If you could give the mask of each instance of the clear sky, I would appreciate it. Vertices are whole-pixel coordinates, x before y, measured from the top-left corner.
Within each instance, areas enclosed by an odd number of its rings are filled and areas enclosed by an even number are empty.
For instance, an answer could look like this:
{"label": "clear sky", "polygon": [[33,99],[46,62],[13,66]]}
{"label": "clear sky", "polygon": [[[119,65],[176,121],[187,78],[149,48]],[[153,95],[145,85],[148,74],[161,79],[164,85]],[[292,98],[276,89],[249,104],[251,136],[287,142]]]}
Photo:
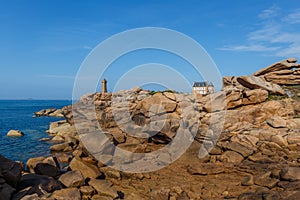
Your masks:
{"label": "clear sky", "polygon": [[[300,5],[298,0],[271,0],[267,1],[259,0],[251,0],[247,1],[233,0],[220,1],[214,0],[209,1],[189,0],[185,1],[179,0],[154,0],[144,1],[138,0],[100,1],[43,0],[0,0],[0,7],[0,95],[0,99],[21,99],[25,98],[48,99],[71,99],[74,79],[81,64],[90,51],[101,42],[114,34],[133,28],[148,27],[162,27],[179,31],[191,37],[201,44],[211,56],[223,76],[251,74],[261,68],[288,57],[300,58]],[[110,84],[108,89],[112,91],[116,70],[108,70],[106,76]],[[151,57],[139,59],[146,62],[159,62],[161,58],[154,52]],[[192,75],[189,81],[194,81]],[[166,76],[164,73],[158,76]]]}

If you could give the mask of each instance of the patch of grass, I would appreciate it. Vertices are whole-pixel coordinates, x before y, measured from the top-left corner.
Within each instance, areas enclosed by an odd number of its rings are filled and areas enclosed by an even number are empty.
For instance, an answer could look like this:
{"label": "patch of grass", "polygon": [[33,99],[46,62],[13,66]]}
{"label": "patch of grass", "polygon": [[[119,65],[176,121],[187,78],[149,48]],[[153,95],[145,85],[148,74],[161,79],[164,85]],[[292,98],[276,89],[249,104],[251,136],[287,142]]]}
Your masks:
{"label": "patch of grass", "polygon": [[168,92],[171,93],[178,93],[176,91],[168,89],[164,90],[162,93]]}
{"label": "patch of grass", "polygon": [[152,91],[148,94],[153,95],[157,93],[162,93],[162,94],[166,92],[173,93],[179,93],[174,90],[167,89],[163,91]]}
{"label": "patch of grass", "polygon": [[153,95],[157,93],[163,93],[160,91],[152,91],[148,94]]}
{"label": "patch of grass", "polygon": [[267,100],[268,101],[277,100],[281,100],[286,98],[286,96],[284,95],[279,95],[269,94]]}

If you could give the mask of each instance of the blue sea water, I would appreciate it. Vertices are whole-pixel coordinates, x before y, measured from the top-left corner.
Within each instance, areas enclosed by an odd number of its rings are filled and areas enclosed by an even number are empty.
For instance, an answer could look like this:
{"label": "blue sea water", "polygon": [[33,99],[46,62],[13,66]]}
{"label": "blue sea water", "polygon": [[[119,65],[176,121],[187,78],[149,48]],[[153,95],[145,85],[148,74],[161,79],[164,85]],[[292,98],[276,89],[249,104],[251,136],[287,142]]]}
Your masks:
{"label": "blue sea water", "polygon": [[[63,100],[0,100],[0,154],[12,160],[17,160],[25,162],[30,158],[50,154],[49,147],[54,144],[50,142],[44,142],[38,141],[42,138],[49,137],[45,131],[49,128],[49,123],[55,121],[62,120],[61,118],[43,117],[36,118],[32,118],[34,112],[38,111],[42,109],[51,108],[62,108],[63,106],[71,104],[71,101]],[[12,129],[23,131],[25,135],[22,137],[6,137],[7,132]]]}

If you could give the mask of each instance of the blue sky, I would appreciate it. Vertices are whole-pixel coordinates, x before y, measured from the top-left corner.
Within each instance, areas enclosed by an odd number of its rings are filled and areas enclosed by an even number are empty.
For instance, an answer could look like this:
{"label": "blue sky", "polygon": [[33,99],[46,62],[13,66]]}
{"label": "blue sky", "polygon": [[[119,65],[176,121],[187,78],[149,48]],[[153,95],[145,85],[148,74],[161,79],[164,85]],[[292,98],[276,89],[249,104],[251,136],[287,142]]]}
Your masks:
{"label": "blue sky", "polygon": [[[0,99],[21,99],[25,98],[48,99],[71,99],[76,74],[82,62],[94,47],[104,40],[115,34],[130,29],[144,27],[162,27],[172,29],[186,34],[201,44],[210,55],[216,64],[222,76],[251,74],[261,68],[288,57],[300,58],[300,8],[298,0],[274,1],[264,1],[260,0],[246,1],[231,0],[223,1],[199,1],[193,0],[183,1],[177,0],[121,1],[110,1],[30,0],[10,1],[0,1],[0,52],[1,56],[0,69]],[[157,52],[150,52],[150,56],[145,53],[129,56],[126,61],[117,63],[121,65],[128,65],[126,70],[137,64],[170,60],[170,57],[162,55],[158,56]],[[121,70],[112,67],[105,75],[109,82],[109,90],[112,90]],[[196,79],[188,68],[184,68],[187,77],[191,82]],[[181,63],[175,59],[168,64]],[[164,77],[166,74],[159,73],[158,76]],[[132,86],[124,84],[124,89]],[[128,62],[136,59],[140,62]],[[180,90],[180,81],[178,87],[174,89]]]}

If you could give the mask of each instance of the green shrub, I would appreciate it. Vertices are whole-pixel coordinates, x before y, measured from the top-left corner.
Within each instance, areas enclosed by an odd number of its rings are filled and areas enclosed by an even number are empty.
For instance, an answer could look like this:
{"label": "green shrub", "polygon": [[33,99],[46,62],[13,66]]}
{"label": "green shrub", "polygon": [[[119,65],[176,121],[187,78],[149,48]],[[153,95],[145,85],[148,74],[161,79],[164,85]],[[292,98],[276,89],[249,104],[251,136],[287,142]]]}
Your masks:
{"label": "green shrub", "polygon": [[167,89],[163,91],[153,91],[153,90],[148,94],[153,95],[157,93],[163,93],[167,92],[172,93],[179,93],[174,90]]}

